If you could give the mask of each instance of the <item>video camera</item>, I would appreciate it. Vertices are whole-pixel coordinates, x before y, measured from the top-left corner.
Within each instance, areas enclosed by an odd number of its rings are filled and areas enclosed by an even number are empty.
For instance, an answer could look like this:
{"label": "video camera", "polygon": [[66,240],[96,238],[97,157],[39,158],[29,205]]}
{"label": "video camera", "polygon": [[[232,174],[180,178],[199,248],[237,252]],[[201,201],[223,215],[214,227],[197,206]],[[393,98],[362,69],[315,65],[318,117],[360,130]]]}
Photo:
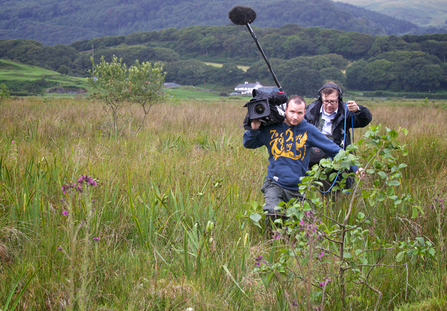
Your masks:
{"label": "video camera", "polygon": [[244,129],[251,129],[251,120],[255,119],[259,119],[264,125],[268,125],[280,123],[284,121],[284,114],[282,110],[277,107],[287,102],[287,95],[283,92],[274,92],[269,93],[255,89],[252,92],[253,98],[243,106],[247,108],[248,112],[244,120]]}

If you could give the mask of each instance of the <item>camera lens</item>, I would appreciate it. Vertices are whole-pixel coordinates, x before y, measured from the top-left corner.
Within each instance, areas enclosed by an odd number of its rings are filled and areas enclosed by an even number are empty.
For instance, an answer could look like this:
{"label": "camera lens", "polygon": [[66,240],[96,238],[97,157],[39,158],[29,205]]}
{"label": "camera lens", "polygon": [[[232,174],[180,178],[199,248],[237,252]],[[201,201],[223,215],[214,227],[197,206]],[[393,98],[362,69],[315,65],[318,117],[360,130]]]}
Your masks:
{"label": "camera lens", "polygon": [[262,104],[258,104],[254,107],[254,111],[258,114],[260,115],[264,113],[265,111],[265,106]]}

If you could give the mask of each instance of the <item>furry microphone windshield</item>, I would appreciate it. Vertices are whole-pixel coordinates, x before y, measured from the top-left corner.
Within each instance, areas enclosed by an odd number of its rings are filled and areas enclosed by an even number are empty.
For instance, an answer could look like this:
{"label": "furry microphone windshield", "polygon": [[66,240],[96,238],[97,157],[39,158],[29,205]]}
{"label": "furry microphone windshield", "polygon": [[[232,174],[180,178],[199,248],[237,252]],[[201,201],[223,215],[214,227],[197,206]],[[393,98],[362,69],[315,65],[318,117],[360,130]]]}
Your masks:
{"label": "furry microphone windshield", "polygon": [[283,90],[276,76],[273,71],[269,62],[259,42],[250,25],[256,18],[256,13],[251,7],[236,6],[229,11],[229,18],[231,22],[237,25],[245,25],[250,32],[269,69],[272,74],[274,80],[281,93]]}
{"label": "furry microphone windshield", "polygon": [[251,8],[249,7],[237,6],[235,7],[229,11],[229,18],[231,22],[237,25],[245,25],[248,23],[253,23],[256,18],[256,12]]}

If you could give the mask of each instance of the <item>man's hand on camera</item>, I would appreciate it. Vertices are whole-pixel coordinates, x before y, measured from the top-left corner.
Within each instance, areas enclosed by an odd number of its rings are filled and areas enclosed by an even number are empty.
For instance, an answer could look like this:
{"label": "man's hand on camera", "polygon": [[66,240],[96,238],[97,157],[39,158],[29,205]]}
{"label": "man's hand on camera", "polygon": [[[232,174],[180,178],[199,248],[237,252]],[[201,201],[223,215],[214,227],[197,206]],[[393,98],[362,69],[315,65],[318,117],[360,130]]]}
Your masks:
{"label": "man's hand on camera", "polygon": [[259,129],[261,125],[261,123],[260,119],[252,119],[251,122],[251,128],[254,129]]}

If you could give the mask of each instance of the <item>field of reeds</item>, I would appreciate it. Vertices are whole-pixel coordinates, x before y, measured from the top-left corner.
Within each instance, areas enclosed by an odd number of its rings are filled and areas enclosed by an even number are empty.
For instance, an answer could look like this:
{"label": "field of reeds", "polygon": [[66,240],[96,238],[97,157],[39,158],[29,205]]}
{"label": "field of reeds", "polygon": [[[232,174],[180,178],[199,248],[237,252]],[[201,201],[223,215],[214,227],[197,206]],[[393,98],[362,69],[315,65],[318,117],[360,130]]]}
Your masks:
{"label": "field of reeds", "polygon": [[[0,310],[276,310],[305,309],[304,305],[286,303],[283,285],[272,282],[266,288],[259,272],[254,272],[256,260],[261,255],[274,261],[284,244],[267,236],[249,218],[250,214],[262,211],[263,197],[260,191],[267,164],[267,153],[265,149],[247,150],[242,145],[242,121],[245,115],[244,99],[194,100],[182,99],[153,107],[143,130],[136,136],[128,134],[112,139],[104,129],[101,103],[84,99],[67,99],[11,98],[0,104]],[[408,238],[421,237],[434,244],[435,257],[421,255],[404,270],[400,268],[383,268],[373,272],[372,283],[383,294],[378,310],[444,310],[447,306],[447,280],[445,246],[447,233],[443,201],[446,197],[447,105],[446,101],[366,100],[357,101],[369,107],[373,115],[372,125],[382,124],[382,128],[407,128],[408,135],[399,137],[400,144],[405,144],[409,155],[400,159],[407,164],[399,191],[409,193],[412,206],[386,206],[374,212],[374,231],[390,237]],[[375,294],[361,286],[347,285],[348,310],[375,310]],[[336,297],[329,297],[323,306],[324,310],[342,310]],[[305,293],[295,286],[294,301],[303,301]],[[355,130],[355,141],[359,141],[366,129]]]}

